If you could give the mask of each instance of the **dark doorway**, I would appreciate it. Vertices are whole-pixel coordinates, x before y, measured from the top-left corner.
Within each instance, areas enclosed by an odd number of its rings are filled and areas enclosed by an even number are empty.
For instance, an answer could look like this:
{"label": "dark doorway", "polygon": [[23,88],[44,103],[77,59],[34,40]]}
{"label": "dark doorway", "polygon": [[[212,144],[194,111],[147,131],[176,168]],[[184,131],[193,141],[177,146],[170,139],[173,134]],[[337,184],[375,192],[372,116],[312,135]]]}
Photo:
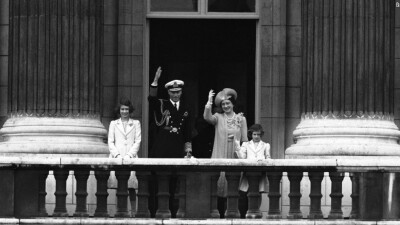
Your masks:
{"label": "dark doorway", "polygon": [[[235,112],[244,112],[249,126],[254,123],[255,97],[255,66],[256,20],[210,20],[190,19],[185,20],[179,19],[151,19],[150,24],[150,73],[149,82],[152,82],[157,67],[161,65],[163,72],[159,84],[163,85],[173,79],[182,79],[185,83],[183,101],[192,109],[193,120],[203,115],[204,106],[207,101],[208,91],[212,89],[217,92],[227,87],[235,89],[238,93],[238,97]],[[159,88],[159,97],[167,98],[166,90]],[[149,148],[151,145],[151,137],[149,137]]]}

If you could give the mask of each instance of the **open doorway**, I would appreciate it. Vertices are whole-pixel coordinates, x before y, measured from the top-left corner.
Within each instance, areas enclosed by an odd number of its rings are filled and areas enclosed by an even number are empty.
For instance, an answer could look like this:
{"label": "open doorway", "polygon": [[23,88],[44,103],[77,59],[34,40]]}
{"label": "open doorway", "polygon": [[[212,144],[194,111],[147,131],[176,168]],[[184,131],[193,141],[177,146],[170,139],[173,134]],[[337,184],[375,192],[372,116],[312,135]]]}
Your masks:
{"label": "open doorway", "polygon": [[[150,19],[150,39],[149,84],[153,79],[157,67],[161,65],[163,72],[159,84],[162,85],[173,79],[182,79],[185,83],[183,100],[191,110],[193,120],[202,116],[209,90],[213,89],[216,93],[227,87],[235,89],[238,93],[237,105],[235,107],[235,112],[244,112],[249,125],[254,124],[255,106],[255,90],[256,24],[256,20],[222,19]],[[168,98],[167,90],[159,88],[159,98]],[[152,138],[149,134],[149,149],[151,148]]]}

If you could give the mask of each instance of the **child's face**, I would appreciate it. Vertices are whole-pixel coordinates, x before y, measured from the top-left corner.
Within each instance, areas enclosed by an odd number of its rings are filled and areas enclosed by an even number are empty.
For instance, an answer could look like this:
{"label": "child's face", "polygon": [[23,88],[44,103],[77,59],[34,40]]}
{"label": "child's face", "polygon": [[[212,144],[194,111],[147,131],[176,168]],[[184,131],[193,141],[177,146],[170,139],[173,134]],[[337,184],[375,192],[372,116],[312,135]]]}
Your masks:
{"label": "child's face", "polygon": [[252,138],[253,142],[259,142],[261,139],[261,132],[259,131],[256,131],[252,132]]}
{"label": "child's face", "polygon": [[129,106],[121,105],[120,110],[120,114],[122,119],[128,119],[129,117]]}

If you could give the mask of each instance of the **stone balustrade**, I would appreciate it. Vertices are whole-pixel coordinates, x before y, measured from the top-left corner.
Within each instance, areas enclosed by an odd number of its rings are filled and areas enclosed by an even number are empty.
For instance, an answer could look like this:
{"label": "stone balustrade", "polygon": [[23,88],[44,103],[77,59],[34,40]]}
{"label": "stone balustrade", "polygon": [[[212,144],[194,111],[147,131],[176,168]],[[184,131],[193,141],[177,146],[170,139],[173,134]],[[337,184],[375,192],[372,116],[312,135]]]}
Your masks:
{"label": "stone balustrade", "polygon": [[[207,211],[209,218],[214,221],[228,221],[241,221],[240,224],[253,224],[261,219],[263,223],[275,219],[283,219],[280,207],[282,174],[286,171],[290,184],[290,210],[283,220],[295,224],[302,221],[302,213],[300,207],[300,199],[302,195],[300,185],[304,172],[308,173],[310,181],[310,211],[308,217],[312,221],[318,221],[323,218],[321,210],[321,184],[324,174],[328,172],[331,180],[331,208],[328,218],[345,222],[341,205],[343,195],[342,188],[344,173],[349,173],[352,184],[352,209],[350,217],[354,223],[364,220],[398,219],[392,217],[368,218],[368,207],[361,205],[362,201],[363,185],[359,181],[359,177],[374,174],[380,174],[384,176],[390,176],[400,171],[399,158],[362,159],[270,159],[261,161],[234,159],[152,159],[145,158],[133,159],[86,158],[56,158],[2,157],[0,161],[0,203],[0,218],[15,218],[15,220],[8,219],[8,224],[19,224],[28,217],[35,223],[46,224],[68,220],[68,224],[81,224],[83,220],[98,221],[103,224],[114,223],[107,211],[107,181],[111,171],[115,171],[118,180],[117,199],[117,208],[114,220],[121,221],[131,220],[145,224],[150,223],[155,224],[169,219],[171,215],[169,208],[169,184],[171,175],[177,177],[180,191],[176,194],[179,201],[179,207],[175,221],[187,221],[183,224],[211,224],[196,218],[191,218],[187,211],[189,207],[196,204],[190,197],[193,192],[204,196],[200,189],[188,188],[187,180],[199,172],[205,174],[211,185],[209,194],[203,197],[209,199],[209,207],[197,209]],[[240,216],[238,209],[238,188],[241,172],[246,172],[249,182],[247,220],[237,220]],[[227,205],[224,219],[219,219],[221,215],[217,209],[217,181],[220,171],[225,171],[228,186]],[[269,183],[269,208],[266,216],[262,216],[259,207],[258,179],[262,176],[262,172],[266,172]],[[76,199],[76,207],[72,219],[66,208],[66,180],[70,171],[74,171],[76,183],[76,190],[74,194]],[[136,213],[132,215],[128,209],[128,187],[127,183],[131,171],[135,171],[138,182]],[[151,219],[148,202],[149,196],[149,179],[156,174],[158,185],[158,208],[156,214],[156,219]],[[55,208],[52,214],[46,211],[45,205],[46,201],[46,178],[49,171],[53,171],[55,182]],[[87,184],[90,171],[94,171],[96,182],[96,209],[94,214],[89,217],[86,200],[88,195]],[[379,204],[384,205],[389,202],[376,202],[376,210],[381,210]],[[396,198],[388,197],[394,202]],[[385,191],[384,195],[390,195]],[[388,185],[397,184],[393,182]]]}

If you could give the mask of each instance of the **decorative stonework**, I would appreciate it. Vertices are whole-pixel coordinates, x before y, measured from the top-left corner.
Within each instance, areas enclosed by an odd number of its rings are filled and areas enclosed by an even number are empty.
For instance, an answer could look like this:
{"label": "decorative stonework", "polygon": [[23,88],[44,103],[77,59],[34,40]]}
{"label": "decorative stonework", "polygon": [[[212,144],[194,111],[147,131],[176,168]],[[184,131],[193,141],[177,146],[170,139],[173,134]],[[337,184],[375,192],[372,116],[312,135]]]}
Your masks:
{"label": "decorative stonework", "polygon": [[302,0],[302,95],[301,99],[302,113],[302,120],[293,133],[294,144],[285,151],[286,158],[317,158],[326,157],[331,158],[364,156],[400,156],[400,132],[394,121],[393,115],[394,109],[394,34],[393,30],[394,18],[393,2],[387,0],[365,1],[361,0],[345,1]]}
{"label": "decorative stonework", "polygon": [[3,140],[0,144],[0,155],[53,156],[107,157],[109,153],[107,146],[104,142],[107,132],[100,121],[101,109],[101,98],[103,19],[103,2],[87,0],[51,1],[43,0],[17,0],[10,1],[9,62],[8,90],[8,118],[0,132]]}
{"label": "decorative stonework", "polygon": [[386,113],[376,113],[372,112],[368,113],[360,112],[353,112],[347,111],[349,112],[331,112],[311,113],[303,113],[301,117],[302,120],[311,119],[344,119],[344,120],[348,119],[369,120],[377,120],[394,121],[394,117],[392,114]]}
{"label": "decorative stonework", "polygon": [[304,118],[296,128],[293,134],[295,144],[290,147],[286,150],[286,154],[287,158],[297,158],[302,156],[313,157],[328,157],[351,156],[400,156],[400,147],[398,143],[400,136],[400,132],[392,120],[374,119],[324,119],[316,118],[312,119]]}
{"label": "decorative stonework", "polygon": [[88,157],[107,157],[109,153],[108,149],[103,140],[107,133],[104,127],[98,119],[68,118],[42,117],[14,117],[7,120],[0,132],[5,142],[0,142],[0,156],[19,156],[17,155],[32,156],[63,157],[61,155]]}

